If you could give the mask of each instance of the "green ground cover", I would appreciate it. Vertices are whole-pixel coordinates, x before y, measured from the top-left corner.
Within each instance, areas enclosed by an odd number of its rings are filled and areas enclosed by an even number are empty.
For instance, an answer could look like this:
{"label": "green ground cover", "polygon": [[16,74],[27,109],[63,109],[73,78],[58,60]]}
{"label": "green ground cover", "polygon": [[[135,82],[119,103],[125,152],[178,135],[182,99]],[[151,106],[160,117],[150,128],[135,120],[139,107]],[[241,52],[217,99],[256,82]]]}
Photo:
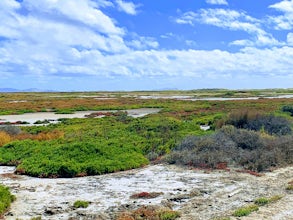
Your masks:
{"label": "green ground cover", "polygon": [[[292,138],[276,139],[273,132],[268,132],[266,126],[256,126],[261,128],[258,133],[235,130],[231,133],[219,136],[218,130],[227,123],[234,125],[236,121],[239,125],[237,117],[231,121],[231,116],[243,109],[257,112],[261,115],[271,114],[286,118],[291,121],[290,112],[281,110],[290,103],[290,99],[273,99],[222,101],[191,101],[163,99],[155,100],[139,100],[135,98],[120,98],[118,93],[112,95],[117,99],[103,100],[98,100],[91,98],[80,98],[80,94],[52,94],[53,95],[33,93],[34,94],[14,94],[10,96],[0,98],[0,102],[5,102],[12,99],[29,100],[23,103],[12,103],[11,106],[1,107],[3,111],[11,111],[14,106],[20,111],[31,109],[35,111],[44,111],[44,109],[52,109],[56,111],[69,110],[104,109],[125,109],[147,107],[162,108],[161,112],[141,118],[130,118],[122,112],[102,118],[72,119],[62,119],[61,123],[42,126],[23,127],[20,136],[12,134],[7,144],[0,148],[0,165],[17,165],[17,173],[40,177],[70,177],[101,174],[141,167],[149,163],[149,159],[153,160],[173,152],[185,141],[192,136],[196,137],[205,135],[205,139],[195,140],[205,144],[205,148],[217,154],[218,145],[211,145],[214,140],[232,138],[233,143],[233,155],[237,158],[238,147],[247,151],[240,152],[245,156],[264,149],[269,150],[271,146],[269,138],[262,139],[264,134],[271,136],[274,141],[279,144],[278,152],[282,152],[285,145],[290,156],[293,150],[282,139],[291,144]],[[256,138],[262,142],[264,148],[245,147],[237,138],[240,134],[244,141]],[[270,122],[275,118],[267,117],[257,117],[257,123],[264,121]],[[209,124],[212,129],[208,131],[200,131],[200,125]],[[191,146],[195,153],[204,153],[200,148],[193,148],[196,144],[192,142]],[[254,128],[255,123],[248,120],[245,126]],[[50,137],[45,134],[51,134],[57,131],[63,134]],[[229,145],[224,151],[230,150]],[[212,165],[216,166],[215,162],[211,161]],[[195,157],[191,160],[197,162]],[[182,153],[185,162],[186,157]],[[281,121],[278,117],[276,121]]]}

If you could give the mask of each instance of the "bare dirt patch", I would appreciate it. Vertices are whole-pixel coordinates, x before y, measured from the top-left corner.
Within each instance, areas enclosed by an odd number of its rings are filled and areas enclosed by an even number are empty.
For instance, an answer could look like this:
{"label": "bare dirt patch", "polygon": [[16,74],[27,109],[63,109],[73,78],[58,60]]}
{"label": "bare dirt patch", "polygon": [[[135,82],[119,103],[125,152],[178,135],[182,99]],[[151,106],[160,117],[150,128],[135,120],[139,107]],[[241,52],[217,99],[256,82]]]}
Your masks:
{"label": "bare dirt patch", "polygon": [[[180,219],[188,220],[199,219],[215,219],[220,217],[231,216],[234,210],[244,205],[251,204],[256,198],[283,195],[282,199],[274,203],[260,207],[259,211],[253,213],[249,216],[240,219],[293,219],[292,209],[293,205],[293,193],[286,191],[286,186],[293,176],[293,167],[282,168],[259,177],[234,171],[224,171],[218,170],[209,172],[198,170],[191,170],[171,165],[153,165],[144,168],[106,175],[66,179],[41,179],[24,176],[20,176],[16,179],[8,175],[0,176],[0,183],[10,187],[17,199],[12,205],[11,209],[6,215],[6,219],[30,219],[37,216],[42,216],[42,219],[114,219],[119,213],[129,210],[134,210],[145,205],[151,205],[171,208],[181,213]],[[140,192],[150,193],[154,192],[159,193],[157,197],[147,199],[143,198],[132,199],[131,196]],[[88,208],[77,209],[73,208],[73,203],[77,200],[90,201]],[[11,173],[11,168],[0,167],[0,173]]]}

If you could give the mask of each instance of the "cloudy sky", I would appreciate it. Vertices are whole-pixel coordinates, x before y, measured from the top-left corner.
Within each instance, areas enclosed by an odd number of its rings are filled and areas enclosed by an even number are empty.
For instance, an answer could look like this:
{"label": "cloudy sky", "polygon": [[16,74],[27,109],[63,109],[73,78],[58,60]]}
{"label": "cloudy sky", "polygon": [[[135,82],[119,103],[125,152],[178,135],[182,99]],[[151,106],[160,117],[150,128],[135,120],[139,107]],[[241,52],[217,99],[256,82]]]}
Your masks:
{"label": "cloudy sky", "polygon": [[59,90],[67,91],[78,90],[140,90],[173,89],[224,88],[236,89],[251,88],[293,88],[293,0],[99,0],[0,0],[0,87],[8,87],[20,89],[31,88]]}

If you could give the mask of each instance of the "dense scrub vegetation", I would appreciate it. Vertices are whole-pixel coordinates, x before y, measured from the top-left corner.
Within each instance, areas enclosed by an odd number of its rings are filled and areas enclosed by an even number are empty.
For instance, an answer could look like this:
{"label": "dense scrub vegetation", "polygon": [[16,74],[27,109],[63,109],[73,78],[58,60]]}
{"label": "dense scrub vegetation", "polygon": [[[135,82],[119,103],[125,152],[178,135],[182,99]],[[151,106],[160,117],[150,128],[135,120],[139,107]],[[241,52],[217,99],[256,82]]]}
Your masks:
{"label": "dense scrub vegetation", "polygon": [[272,114],[267,115],[265,114],[259,114],[258,112],[254,111],[250,111],[244,110],[246,111],[237,110],[239,111],[232,112],[227,120],[221,123],[232,125],[236,127],[236,128],[240,128],[250,130],[258,131],[262,130],[267,133],[271,135],[286,135],[291,134],[292,131],[290,122],[285,118],[284,117],[276,116]]}
{"label": "dense scrub vegetation", "polygon": [[0,185],[0,219],[2,215],[2,214],[9,208],[11,203],[15,200],[15,196],[11,195],[11,193],[10,193],[8,188],[4,186]]}
{"label": "dense scrub vegetation", "polygon": [[272,115],[262,115],[255,112],[241,111],[236,112],[232,112],[226,120],[222,119],[218,122],[222,127],[213,134],[204,136],[188,136],[181,141],[165,159],[170,163],[193,166],[205,168],[216,168],[221,164],[225,163],[231,165],[241,166],[247,169],[257,171],[261,171],[278,166],[293,163],[293,136],[290,136],[291,132],[291,124],[286,118]]}
{"label": "dense scrub vegetation", "polygon": [[[141,167],[158,158],[167,154],[167,160],[171,163],[183,164],[204,167],[217,167],[218,163],[225,162],[231,165],[239,165],[248,169],[261,171],[267,169],[271,166],[278,166],[292,162],[292,142],[290,117],[284,109],[288,101],[284,99],[272,99],[225,101],[190,101],[163,99],[148,100],[125,97],[121,98],[116,94],[115,99],[99,100],[88,97],[73,97],[66,93],[67,97],[49,98],[40,94],[31,97],[27,95],[23,97],[19,94],[16,98],[28,100],[27,102],[19,103],[11,103],[5,107],[1,106],[0,111],[10,112],[14,107],[18,111],[23,111],[29,109],[33,111],[42,111],[53,110],[59,113],[72,113],[72,111],[81,110],[124,109],[146,107],[158,107],[162,109],[160,113],[140,118],[132,118],[122,111],[103,118],[71,119],[61,119],[59,124],[52,124],[45,126],[18,127],[8,126],[0,127],[0,165],[17,165],[17,173],[41,177],[69,177],[100,174]],[[212,130],[206,131],[200,130],[200,125],[210,125]],[[0,98],[0,103],[5,101]]]}
{"label": "dense scrub vegetation", "polygon": [[177,140],[189,133],[200,134],[204,132],[199,130],[198,125],[190,123],[186,124],[179,120],[168,117],[163,118],[156,115],[139,119],[135,119],[121,114],[117,114],[105,118],[73,119],[65,119],[59,124],[53,124],[48,126],[30,127],[23,128],[22,133],[9,136],[12,141],[0,148],[0,164],[17,165],[17,173],[41,177],[69,177],[100,174],[118,171],[135,168],[148,164],[148,161],[145,156],[151,154],[156,155],[155,158],[168,152],[175,146]]}

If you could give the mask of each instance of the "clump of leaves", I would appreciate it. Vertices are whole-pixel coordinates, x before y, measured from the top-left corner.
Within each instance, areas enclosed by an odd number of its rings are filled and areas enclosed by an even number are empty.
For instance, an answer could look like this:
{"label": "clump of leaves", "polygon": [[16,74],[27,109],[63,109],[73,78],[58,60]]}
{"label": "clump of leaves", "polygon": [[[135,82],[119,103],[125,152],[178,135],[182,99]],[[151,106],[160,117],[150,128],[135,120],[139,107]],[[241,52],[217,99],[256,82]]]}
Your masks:
{"label": "clump of leaves", "polygon": [[180,213],[176,211],[170,210],[163,210],[159,212],[159,219],[162,220],[174,220],[179,217],[180,217]]}
{"label": "clump of leaves", "polygon": [[11,203],[15,200],[15,196],[10,193],[8,188],[4,186],[0,185],[0,216],[9,208]]}
{"label": "clump of leaves", "polygon": [[257,205],[262,206],[267,204],[270,203],[270,200],[271,199],[262,197],[257,199],[253,202]]}
{"label": "clump of leaves", "polygon": [[76,208],[87,208],[89,206],[89,202],[87,201],[78,200],[74,202],[73,206]]}
{"label": "clump of leaves", "polygon": [[248,206],[242,207],[234,211],[233,216],[238,217],[246,216],[255,211],[258,211],[259,210],[259,206],[255,204],[253,204]]}

